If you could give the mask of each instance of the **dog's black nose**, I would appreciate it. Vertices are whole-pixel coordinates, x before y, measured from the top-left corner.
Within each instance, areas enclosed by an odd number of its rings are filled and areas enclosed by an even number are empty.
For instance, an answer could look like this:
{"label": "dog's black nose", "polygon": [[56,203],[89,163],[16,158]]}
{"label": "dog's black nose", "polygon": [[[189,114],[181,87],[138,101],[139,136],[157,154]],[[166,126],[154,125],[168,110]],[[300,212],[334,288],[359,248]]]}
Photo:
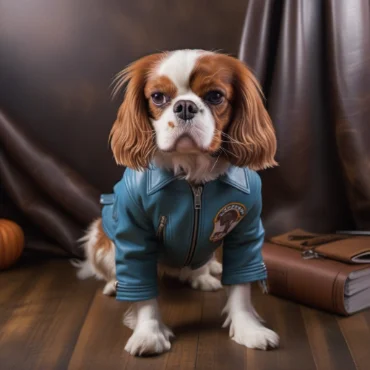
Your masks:
{"label": "dog's black nose", "polygon": [[173,109],[174,113],[182,120],[187,121],[192,119],[199,110],[196,104],[193,102],[189,100],[180,100],[174,105]]}

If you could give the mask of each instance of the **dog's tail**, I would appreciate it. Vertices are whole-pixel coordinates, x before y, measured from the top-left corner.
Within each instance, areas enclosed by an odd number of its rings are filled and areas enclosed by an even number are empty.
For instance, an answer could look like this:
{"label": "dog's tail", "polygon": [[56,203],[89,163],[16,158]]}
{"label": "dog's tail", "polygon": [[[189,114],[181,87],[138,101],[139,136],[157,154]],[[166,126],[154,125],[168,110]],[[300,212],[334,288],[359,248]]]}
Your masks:
{"label": "dog's tail", "polygon": [[71,264],[78,269],[77,273],[77,277],[80,279],[86,279],[95,275],[95,273],[93,270],[91,265],[88,260],[80,261],[82,260],[73,259],[69,261],[71,262]]}
{"label": "dog's tail", "polygon": [[91,277],[95,275],[94,269],[89,260],[90,250],[92,246],[90,245],[94,239],[95,235],[94,234],[96,228],[98,224],[98,220],[95,220],[89,227],[85,234],[78,241],[81,245],[81,247],[85,253],[86,260],[73,259],[69,261],[74,267],[78,269],[77,273],[77,277],[82,280]]}
{"label": "dog's tail", "polygon": [[77,276],[80,279],[85,279],[90,277],[94,277],[100,280],[104,280],[108,282],[115,280],[115,249],[113,244],[104,232],[102,225],[102,219],[100,218],[92,222],[92,223],[83,237],[79,241],[85,253],[86,260],[82,261],[75,259],[71,260],[71,264],[78,269]]}

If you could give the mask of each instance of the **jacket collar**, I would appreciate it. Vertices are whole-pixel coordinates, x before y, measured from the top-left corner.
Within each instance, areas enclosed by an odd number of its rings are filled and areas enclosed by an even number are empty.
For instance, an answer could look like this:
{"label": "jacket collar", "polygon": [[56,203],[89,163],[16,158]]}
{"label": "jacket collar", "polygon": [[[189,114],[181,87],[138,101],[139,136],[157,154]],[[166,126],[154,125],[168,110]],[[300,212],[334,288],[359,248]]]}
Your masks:
{"label": "jacket collar", "polygon": [[[160,190],[173,181],[179,177],[171,172],[151,165],[148,171],[148,178],[147,191],[148,195],[154,194],[156,192]],[[223,175],[216,181],[221,181],[247,194],[251,193],[250,192],[250,187],[246,169],[230,166],[227,172]]]}

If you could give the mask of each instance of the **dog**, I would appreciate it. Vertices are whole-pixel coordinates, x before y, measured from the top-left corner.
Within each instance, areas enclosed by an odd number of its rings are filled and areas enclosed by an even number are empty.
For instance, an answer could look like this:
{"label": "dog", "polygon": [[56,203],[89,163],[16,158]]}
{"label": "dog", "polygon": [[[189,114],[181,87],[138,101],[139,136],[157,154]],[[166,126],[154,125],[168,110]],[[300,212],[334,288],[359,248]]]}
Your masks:
{"label": "dog", "polygon": [[[275,166],[276,139],[273,126],[264,105],[260,86],[251,72],[241,61],[228,55],[200,50],[178,50],[146,56],[130,65],[118,75],[114,94],[126,87],[125,96],[110,134],[111,149],[118,164],[126,167],[122,180],[117,183],[112,194],[103,195],[101,201],[103,205],[102,217],[92,223],[82,241],[87,259],[78,264],[80,278],[94,276],[107,281],[102,293],[133,303],[124,317],[124,324],[134,331],[124,348],[132,355],[160,354],[170,349],[173,333],[162,320],[157,301],[157,264],[167,266],[169,272],[196,289],[214,291],[228,286],[228,298],[223,312],[226,316],[224,327],[229,327],[230,337],[238,343],[250,348],[265,349],[279,346],[279,336],[265,326],[252,306],[250,283],[266,280],[266,269],[261,254],[264,232],[261,222],[261,180],[255,171]],[[223,266],[215,259],[214,251],[223,245]],[[222,284],[216,276],[222,273]]]}

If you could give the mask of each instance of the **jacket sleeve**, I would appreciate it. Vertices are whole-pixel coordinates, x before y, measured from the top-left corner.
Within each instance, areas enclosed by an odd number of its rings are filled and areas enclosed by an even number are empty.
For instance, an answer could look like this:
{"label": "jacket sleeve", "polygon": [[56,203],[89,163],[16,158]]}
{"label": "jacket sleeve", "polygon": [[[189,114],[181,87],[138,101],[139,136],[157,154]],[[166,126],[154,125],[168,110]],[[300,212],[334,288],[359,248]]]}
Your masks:
{"label": "jacket sleeve", "polygon": [[153,226],[148,217],[139,203],[139,197],[134,195],[131,191],[126,181],[123,181],[119,190],[119,195],[116,200],[115,209],[116,217],[115,237],[116,255],[117,299],[127,301],[139,301],[151,299],[158,295],[157,280],[157,243]]}
{"label": "jacket sleeve", "polygon": [[253,173],[253,179],[251,179],[251,192],[250,196],[254,198],[251,208],[247,210],[247,214],[244,218],[230,234],[224,239],[223,256],[223,268],[222,283],[225,285],[230,285],[246,283],[256,281],[265,280],[267,276],[266,268],[262,256],[262,248],[264,240],[264,229],[262,225],[261,218],[262,203],[261,194],[261,180],[257,174]]}

